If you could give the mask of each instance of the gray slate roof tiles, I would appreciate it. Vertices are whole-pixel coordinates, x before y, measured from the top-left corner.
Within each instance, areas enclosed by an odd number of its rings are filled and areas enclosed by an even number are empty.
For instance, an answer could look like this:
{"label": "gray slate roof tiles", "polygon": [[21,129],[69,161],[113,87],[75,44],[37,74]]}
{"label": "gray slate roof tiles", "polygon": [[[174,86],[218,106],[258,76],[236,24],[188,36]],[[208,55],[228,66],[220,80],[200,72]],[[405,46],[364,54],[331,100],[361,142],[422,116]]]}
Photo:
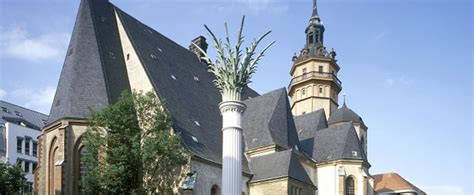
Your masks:
{"label": "gray slate roof tiles", "polygon": [[48,117],[48,115],[35,111],[1,100],[0,101],[0,123],[10,122],[18,124],[20,122],[22,122],[30,128],[36,130],[41,131],[41,129],[45,124],[46,121]]}
{"label": "gray slate roof tiles", "polygon": [[321,129],[327,128],[328,125],[326,120],[326,116],[324,110],[325,109],[321,109],[316,111],[302,115],[296,116],[294,118],[299,139],[301,140],[309,138],[314,137],[316,132],[317,131]]}
{"label": "gray slate roof tiles", "polygon": [[293,149],[288,149],[290,150],[286,150],[265,155],[253,157],[250,160],[250,167],[254,175],[250,182],[256,182],[270,179],[274,179],[284,177],[289,177],[311,185],[314,185],[301,164],[298,159],[297,155]]}
{"label": "gray slate roof tiles", "polygon": [[293,148],[294,146],[298,144],[298,136],[296,132],[296,129],[288,100],[288,96],[284,87],[282,88],[257,97],[243,101],[247,105],[247,109],[244,113],[243,121],[244,135],[246,143],[246,148],[250,149],[267,146],[274,144],[287,149]]}
{"label": "gray slate roof tiles", "polygon": [[[221,101],[221,95],[213,83],[214,76],[207,71],[207,65],[199,61],[195,54],[187,49],[181,46],[117,8],[115,8],[130,39],[159,98],[165,102],[172,117],[173,129],[182,135],[185,145],[195,154],[202,158],[216,162],[221,164],[222,144],[222,124],[221,117],[218,105]],[[254,97],[259,95],[254,91],[247,88],[243,97]],[[197,143],[192,138],[193,136],[199,141]],[[198,82],[194,77],[200,78]]]}
{"label": "gray slate roof tiles", "polygon": [[130,90],[117,27],[113,10],[113,5],[104,0],[82,0],[80,5],[71,39],[52,106],[48,122],[50,124],[63,118],[76,118],[83,119],[91,116],[92,111],[96,111],[101,109],[105,106],[116,101],[122,91],[126,90]]}
{"label": "gray slate roof tiles", "polygon": [[356,132],[351,122],[347,122],[337,125],[333,126],[329,128],[322,129],[314,133],[314,137],[308,138],[300,141],[303,150],[318,162],[322,162],[341,159],[351,159],[362,160],[367,161],[367,160],[360,143]]}

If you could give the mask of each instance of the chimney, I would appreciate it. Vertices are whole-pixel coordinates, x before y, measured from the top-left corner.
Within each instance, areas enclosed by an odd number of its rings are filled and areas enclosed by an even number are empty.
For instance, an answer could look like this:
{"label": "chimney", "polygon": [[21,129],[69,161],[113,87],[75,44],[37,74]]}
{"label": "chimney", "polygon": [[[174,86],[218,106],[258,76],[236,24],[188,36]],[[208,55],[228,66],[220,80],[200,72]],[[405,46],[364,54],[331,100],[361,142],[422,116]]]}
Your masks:
{"label": "chimney", "polygon": [[207,49],[208,45],[206,41],[206,38],[202,36],[198,36],[198,37],[192,40],[191,42],[195,44],[190,44],[189,49],[191,51],[196,54],[199,60],[202,61],[201,57],[204,57],[204,53],[203,55],[200,50],[194,45],[196,45],[202,49],[203,51],[207,52]]}

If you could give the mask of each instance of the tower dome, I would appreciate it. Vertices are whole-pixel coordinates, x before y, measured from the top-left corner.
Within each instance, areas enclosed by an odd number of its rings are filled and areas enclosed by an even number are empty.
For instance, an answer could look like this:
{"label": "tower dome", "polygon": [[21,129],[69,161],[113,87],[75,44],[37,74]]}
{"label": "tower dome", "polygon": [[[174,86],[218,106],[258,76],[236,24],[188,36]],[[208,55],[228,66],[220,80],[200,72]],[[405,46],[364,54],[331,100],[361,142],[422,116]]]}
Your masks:
{"label": "tower dome", "polygon": [[341,122],[351,122],[349,121],[357,122],[363,124],[364,124],[363,120],[362,119],[359,115],[349,108],[347,106],[345,102],[344,102],[343,106],[332,113],[328,120],[328,124],[333,124]]}

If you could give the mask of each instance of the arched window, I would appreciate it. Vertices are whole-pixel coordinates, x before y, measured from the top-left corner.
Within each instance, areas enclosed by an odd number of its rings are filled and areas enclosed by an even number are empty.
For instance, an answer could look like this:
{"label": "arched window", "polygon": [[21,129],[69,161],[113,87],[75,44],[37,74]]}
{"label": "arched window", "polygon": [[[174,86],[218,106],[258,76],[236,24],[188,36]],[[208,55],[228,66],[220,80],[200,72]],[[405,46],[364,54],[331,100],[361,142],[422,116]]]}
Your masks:
{"label": "arched window", "polygon": [[345,182],[345,194],[348,195],[354,195],[355,193],[355,188],[354,179],[352,177],[348,177]]}
{"label": "arched window", "polygon": [[51,143],[50,146],[49,155],[48,176],[49,182],[48,186],[49,186],[48,194],[57,194],[61,193],[62,189],[61,188],[61,182],[60,182],[62,177],[61,170],[62,161],[59,154],[59,145],[57,141],[57,140],[56,136]]}
{"label": "arched window", "polygon": [[314,36],[312,32],[311,33],[310,32],[308,36],[309,42],[309,44],[313,43],[314,41],[313,35]]}
{"label": "arched window", "polygon": [[211,195],[220,195],[221,194],[220,189],[217,185],[213,185],[211,189]]}
{"label": "arched window", "polygon": [[81,190],[81,180],[84,174],[84,168],[85,166],[83,160],[84,155],[86,150],[83,144],[82,143],[82,137],[79,137],[76,142],[74,149],[74,192],[78,194],[80,194]]}

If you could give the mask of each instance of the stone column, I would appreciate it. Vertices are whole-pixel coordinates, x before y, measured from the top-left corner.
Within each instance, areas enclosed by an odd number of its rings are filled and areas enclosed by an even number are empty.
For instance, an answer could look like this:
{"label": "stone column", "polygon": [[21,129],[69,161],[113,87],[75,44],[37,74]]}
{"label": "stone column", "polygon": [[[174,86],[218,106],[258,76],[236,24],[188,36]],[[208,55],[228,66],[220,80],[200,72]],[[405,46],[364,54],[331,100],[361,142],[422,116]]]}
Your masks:
{"label": "stone column", "polygon": [[222,114],[223,122],[223,146],[222,157],[223,161],[222,176],[222,194],[229,195],[240,195],[242,192],[242,158],[243,154],[242,127],[242,115],[246,108],[245,104],[240,101],[224,101],[218,105]]}

